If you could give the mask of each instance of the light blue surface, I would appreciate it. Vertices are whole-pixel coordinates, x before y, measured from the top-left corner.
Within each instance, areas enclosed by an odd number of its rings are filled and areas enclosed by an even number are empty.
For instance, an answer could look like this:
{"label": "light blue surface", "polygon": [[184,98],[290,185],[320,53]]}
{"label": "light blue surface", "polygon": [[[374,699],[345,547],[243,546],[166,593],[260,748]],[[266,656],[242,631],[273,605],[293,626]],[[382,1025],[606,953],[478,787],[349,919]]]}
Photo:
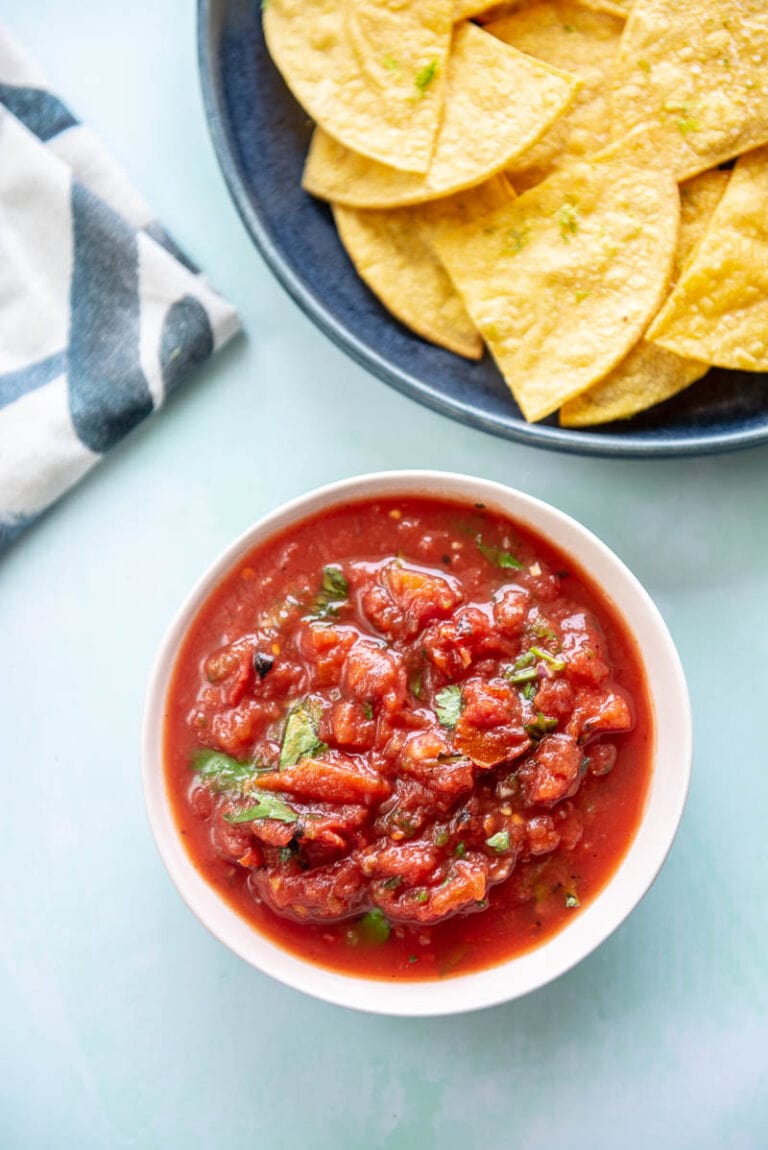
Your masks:
{"label": "light blue surface", "polygon": [[[498,441],[440,418],[370,379],[313,330],[263,269],[228,201],[204,128],[195,70],[193,14],[182,0],[124,5],[84,0],[15,0],[4,18],[49,72],[53,85],[102,135],[171,230],[241,310],[248,334],[137,433],[8,554],[0,567],[0,742],[4,780],[0,850],[0,1146],[5,1150],[243,1146],[332,1150],[489,1147],[570,1150],[762,1150],[768,1143],[768,944],[766,874],[768,628],[766,622],[768,449],[704,460],[634,463],[561,457]],[[144,687],[158,640],[182,595],[217,552],[259,515],[306,488],[367,469],[444,466],[508,482],[556,504],[591,527],[629,564],[655,597],[680,647],[693,698],[697,746],[692,792],[680,835],[657,885],[621,930],[577,970],[526,1000],[482,1014],[426,1022],[378,1019],[313,1002],[260,976],[211,939],[178,899],[154,850],[144,813],[139,777],[138,738]]]}

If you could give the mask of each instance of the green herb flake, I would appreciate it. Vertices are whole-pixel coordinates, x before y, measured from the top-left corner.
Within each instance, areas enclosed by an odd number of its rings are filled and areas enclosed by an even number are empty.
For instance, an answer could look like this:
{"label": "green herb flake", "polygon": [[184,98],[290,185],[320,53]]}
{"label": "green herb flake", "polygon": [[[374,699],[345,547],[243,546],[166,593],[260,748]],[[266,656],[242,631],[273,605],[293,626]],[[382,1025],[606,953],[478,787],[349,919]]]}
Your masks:
{"label": "green herb flake", "polygon": [[435,845],[442,848],[448,844],[449,838],[448,831],[444,828],[435,829],[433,836],[433,841]]}
{"label": "green herb flake", "polygon": [[536,667],[527,667],[519,670],[513,667],[507,667],[503,673],[505,678],[510,682],[514,684],[519,684],[533,681],[538,678],[538,672]]}
{"label": "green herb flake", "polygon": [[349,592],[349,583],[338,565],[330,564],[324,567],[320,591],[313,605],[310,617],[321,618],[338,615],[340,608],[347,599]]}
{"label": "green herb flake", "polygon": [[402,876],[393,876],[383,881],[382,885],[385,890],[394,890],[400,887],[404,881]]}
{"label": "green herb flake", "polygon": [[576,205],[571,201],[566,201],[560,209],[557,215],[557,220],[561,236],[564,241],[570,242],[571,237],[577,233],[579,221],[579,214]]}
{"label": "green herb flake", "polygon": [[425,904],[429,899],[429,892],[425,889],[421,889],[415,893],[415,901],[420,904]]}
{"label": "green herb flake", "polygon": [[466,854],[466,847],[464,842],[460,841],[457,845],[454,851],[455,856],[459,858],[464,858]]}
{"label": "green herb flake", "polygon": [[422,95],[424,94],[436,76],[438,68],[438,59],[433,59],[416,73],[414,81],[416,87]]}
{"label": "green herb flake", "polygon": [[454,728],[459,720],[463,707],[462,688],[458,685],[449,685],[437,692],[434,702],[435,712],[440,723],[447,728]]}
{"label": "green herb flake", "polygon": [[529,682],[531,683],[526,683],[522,689],[522,696],[528,701],[532,701],[535,697],[538,691],[538,682]]}
{"label": "green herb flake", "polygon": [[375,908],[362,916],[347,932],[347,940],[349,944],[354,946],[363,945],[381,945],[389,939],[390,933],[390,924],[380,909]]}
{"label": "green herb flake", "polygon": [[285,803],[270,794],[263,794],[254,804],[240,810],[233,814],[224,816],[226,821],[231,824],[236,825],[263,819],[270,819],[290,824],[298,821],[298,814]]}
{"label": "green herb flake", "polygon": [[479,551],[489,562],[498,567],[504,569],[512,569],[521,570],[524,566],[513,554],[501,548],[491,544],[484,543],[481,534],[477,534],[475,541]]}
{"label": "green herb flake", "polygon": [[510,836],[508,831],[504,830],[496,833],[486,840],[486,845],[498,854],[502,854],[508,852],[510,848]]}
{"label": "green herb flake", "polygon": [[374,715],[373,708],[371,703],[367,701],[362,703],[362,708],[365,718],[369,721],[373,719]]}
{"label": "green herb flake", "polygon": [[537,618],[530,624],[530,629],[537,638],[544,639],[551,641],[557,641],[557,635],[547,624],[543,619]]}
{"label": "green herb flake", "polygon": [[208,785],[213,791],[239,791],[245,782],[249,781],[265,770],[251,763],[243,763],[222,752],[211,750],[198,752],[190,766]]}
{"label": "green herb flake", "polygon": [[532,646],[530,650],[534,657],[544,661],[555,671],[561,671],[566,668],[566,664],[565,660],[559,659],[544,649],[537,646]]}
{"label": "green herb flake", "polygon": [[408,959],[409,964],[413,964],[418,962],[418,956],[414,955],[410,955],[409,954]]}
{"label": "green herb flake", "polygon": [[567,908],[577,908],[581,906],[580,901],[576,894],[570,891],[565,893],[565,904]]}
{"label": "green herb flake", "polygon": [[524,227],[520,229],[510,229],[506,234],[504,238],[504,254],[518,255],[527,245],[530,237],[528,228]]}
{"label": "green herb flake", "polygon": [[532,740],[536,741],[540,740],[543,736],[553,731],[557,728],[558,722],[557,718],[546,716],[542,713],[538,713],[535,720],[525,726],[526,733]]}
{"label": "green herb flake", "polygon": [[321,715],[321,705],[316,699],[307,699],[289,712],[285,726],[279,761],[280,768],[295,765],[303,757],[320,753],[327,750],[327,746],[319,740],[317,730]]}

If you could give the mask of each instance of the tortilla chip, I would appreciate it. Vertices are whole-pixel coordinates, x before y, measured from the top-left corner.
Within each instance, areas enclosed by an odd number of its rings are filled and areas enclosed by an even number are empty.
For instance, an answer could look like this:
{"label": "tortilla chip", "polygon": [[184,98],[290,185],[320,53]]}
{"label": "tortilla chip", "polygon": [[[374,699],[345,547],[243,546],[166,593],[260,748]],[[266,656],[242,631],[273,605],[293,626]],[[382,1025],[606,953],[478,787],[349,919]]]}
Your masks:
{"label": "tortilla chip", "polygon": [[740,158],[732,172],[726,190],[713,215],[710,226],[683,272],[677,285],[648,332],[648,338],[670,350],[726,368],[750,371],[768,371],[768,170],[768,148],[762,148]]}
{"label": "tortilla chip", "polygon": [[475,17],[483,14],[494,8],[500,7],[499,0],[454,0],[454,21],[457,22]]}
{"label": "tortilla chip", "polygon": [[582,427],[626,419],[673,396],[706,374],[710,365],[675,355],[643,339],[629,354],[614,371],[603,380],[563,406],[560,412],[560,424],[564,427]]}
{"label": "tortilla chip", "polygon": [[636,343],[663,298],[669,282],[679,226],[679,196],[673,178],[655,169],[640,169],[617,162],[583,163],[557,173],[506,207],[465,226],[435,225],[434,244],[527,420],[542,419],[610,372]]}
{"label": "tortilla chip", "polygon": [[483,353],[483,342],[442,264],[423,235],[413,209],[400,209],[392,211],[360,210],[333,205],[334,218],[343,244],[358,273],[371,290],[394,316],[419,336],[467,358],[480,359]]}
{"label": "tortilla chip", "polygon": [[768,141],[768,4],[763,0],[743,0],[736,6],[728,0],[638,0],[627,22],[614,69],[612,99],[613,137],[625,151],[636,150],[638,161],[655,163],[674,172],[679,182]]}
{"label": "tortilla chip", "polygon": [[512,49],[474,24],[458,26],[449,63],[445,113],[430,171],[424,176],[402,172],[376,163],[344,147],[319,130],[315,132],[304,173],[304,188],[318,197],[353,207],[382,208],[405,206],[448,195],[480,183],[501,170],[540,137],[571,102],[578,88],[578,80]]}
{"label": "tortilla chip", "polygon": [[292,92],[314,120],[342,143],[377,161],[407,171],[425,173],[430,165],[443,110],[444,82],[453,25],[453,0],[358,0],[350,4],[343,0],[270,0],[263,8],[264,31],[269,52]]}
{"label": "tortilla chip", "polygon": [[513,47],[577,76],[582,85],[572,106],[536,144],[510,165],[510,171],[520,187],[531,186],[546,176],[556,166],[561,166],[573,158],[582,159],[607,145],[610,138],[610,116],[608,102],[608,78],[621,38],[624,23],[615,17],[581,7],[575,0],[542,0],[537,3],[488,23],[485,29]]}
{"label": "tortilla chip", "polygon": [[583,7],[599,12],[626,19],[634,6],[635,0],[578,0],[578,3]]}
{"label": "tortilla chip", "polygon": [[[578,427],[626,419],[670,398],[706,374],[711,365],[680,356],[643,339],[606,378],[564,405],[560,413],[561,426]],[[715,170],[698,175],[681,187],[681,212],[680,231],[673,267],[672,282],[673,286],[704,235],[729,179],[729,172]]]}

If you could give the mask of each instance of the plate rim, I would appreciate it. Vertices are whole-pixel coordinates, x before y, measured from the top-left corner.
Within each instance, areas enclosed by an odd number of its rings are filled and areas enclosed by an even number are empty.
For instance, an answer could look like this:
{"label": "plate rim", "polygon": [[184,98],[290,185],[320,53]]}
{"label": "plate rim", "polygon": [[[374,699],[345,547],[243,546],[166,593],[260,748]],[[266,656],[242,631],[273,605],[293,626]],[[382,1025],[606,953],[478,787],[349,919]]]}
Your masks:
{"label": "plate rim", "polygon": [[768,420],[764,427],[731,429],[725,432],[662,436],[648,439],[627,439],[614,433],[598,433],[505,419],[491,415],[472,403],[455,401],[430,384],[393,365],[331,315],[273,243],[249,192],[226,121],[218,51],[223,17],[228,0],[197,0],[197,59],[203,105],[215,156],[229,193],[242,222],[272,274],[309,319],[346,355],[386,384],[424,406],[457,422],[527,446],[585,456],[639,459],[720,454],[755,447],[768,442]]}

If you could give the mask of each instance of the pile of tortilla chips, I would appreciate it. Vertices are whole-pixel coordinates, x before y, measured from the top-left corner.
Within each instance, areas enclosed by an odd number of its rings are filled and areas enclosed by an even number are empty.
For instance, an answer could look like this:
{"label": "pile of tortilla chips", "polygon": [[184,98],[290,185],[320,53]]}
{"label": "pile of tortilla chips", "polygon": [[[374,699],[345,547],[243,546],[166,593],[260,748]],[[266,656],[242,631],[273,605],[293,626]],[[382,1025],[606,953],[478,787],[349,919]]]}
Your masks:
{"label": "pile of tortilla chips", "polygon": [[398,320],[422,337],[465,357],[479,359],[487,345],[527,421],[540,420],[558,411],[563,426],[578,427],[627,418],[678,393],[714,366],[768,372],[768,0],[449,0],[267,0],[263,24],[269,50],[288,85],[317,124],[304,171],[304,188],[331,204],[341,240],[362,279]]}

